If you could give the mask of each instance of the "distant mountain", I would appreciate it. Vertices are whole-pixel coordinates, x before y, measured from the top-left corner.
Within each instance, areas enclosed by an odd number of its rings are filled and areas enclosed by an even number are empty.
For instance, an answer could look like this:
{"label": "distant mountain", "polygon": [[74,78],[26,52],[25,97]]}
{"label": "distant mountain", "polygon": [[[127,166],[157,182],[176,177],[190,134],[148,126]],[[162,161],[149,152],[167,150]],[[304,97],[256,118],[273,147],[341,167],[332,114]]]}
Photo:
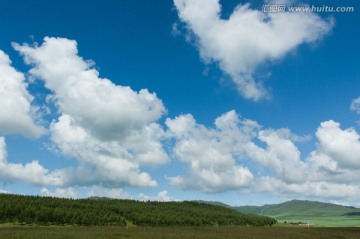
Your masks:
{"label": "distant mountain", "polygon": [[311,220],[315,222],[319,225],[328,225],[335,226],[339,225],[350,226],[355,225],[360,226],[360,209],[353,207],[349,207],[328,203],[318,202],[314,201],[292,200],[284,203],[260,206],[249,206],[231,207],[234,209],[241,212],[250,214],[261,215],[272,217],[280,221],[280,220],[299,221],[303,220],[304,221]]}

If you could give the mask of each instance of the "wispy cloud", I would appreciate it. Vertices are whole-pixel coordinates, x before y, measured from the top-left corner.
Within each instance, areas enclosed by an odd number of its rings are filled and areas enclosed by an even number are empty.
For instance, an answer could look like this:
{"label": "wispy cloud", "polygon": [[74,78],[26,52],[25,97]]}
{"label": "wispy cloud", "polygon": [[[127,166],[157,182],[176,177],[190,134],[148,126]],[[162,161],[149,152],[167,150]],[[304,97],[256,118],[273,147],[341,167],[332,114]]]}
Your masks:
{"label": "wispy cloud", "polygon": [[351,102],[350,109],[358,114],[360,114],[360,97],[359,97],[355,99]]}

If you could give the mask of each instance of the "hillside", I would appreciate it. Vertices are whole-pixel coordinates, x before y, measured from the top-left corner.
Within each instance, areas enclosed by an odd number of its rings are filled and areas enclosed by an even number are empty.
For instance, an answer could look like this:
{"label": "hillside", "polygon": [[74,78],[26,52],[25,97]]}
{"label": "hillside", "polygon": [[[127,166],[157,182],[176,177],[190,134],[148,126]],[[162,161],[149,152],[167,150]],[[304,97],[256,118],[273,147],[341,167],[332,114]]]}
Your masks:
{"label": "hillside", "polygon": [[313,224],[325,226],[360,226],[360,209],[352,207],[347,207],[334,204],[311,201],[293,200],[279,204],[259,206],[248,206],[234,207],[235,210],[245,213],[260,215],[264,215],[275,218],[280,221],[312,221]]}
{"label": "hillside", "polygon": [[220,206],[228,208],[231,208],[231,206],[227,204],[217,201],[212,201],[198,200],[194,200],[191,202],[196,202],[201,203],[213,205]]}
{"label": "hillside", "polygon": [[276,223],[276,220],[263,216],[248,215],[225,207],[196,202],[166,202],[123,200],[118,200],[98,197],[86,199],[66,199],[47,197],[0,194],[0,223],[32,224],[47,225],[87,225],[91,226],[106,225],[118,225],[123,226],[128,225],[155,226],[228,226],[232,225],[243,226],[270,226]]}

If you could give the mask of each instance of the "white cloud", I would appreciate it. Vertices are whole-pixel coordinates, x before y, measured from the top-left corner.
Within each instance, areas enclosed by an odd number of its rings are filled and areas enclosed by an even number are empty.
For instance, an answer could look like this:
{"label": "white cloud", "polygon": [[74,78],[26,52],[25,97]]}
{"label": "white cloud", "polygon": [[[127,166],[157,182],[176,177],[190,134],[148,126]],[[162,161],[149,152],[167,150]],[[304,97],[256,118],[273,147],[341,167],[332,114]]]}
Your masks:
{"label": "white cloud", "polygon": [[110,188],[94,185],[96,186],[84,187],[70,187],[60,188],[58,187],[53,190],[49,190],[48,188],[44,187],[40,190],[41,195],[46,196],[64,198],[82,198],[79,195],[78,191],[82,193],[85,193],[85,197],[105,197],[115,199],[132,199],[132,196],[126,192],[121,188]]}
{"label": "white cloud", "polygon": [[314,182],[309,181],[305,181],[302,183],[287,183],[278,178],[270,177],[263,177],[258,180],[257,190],[262,191],[270,192],[281,195],[286,195],[290,197],[306,197],[326,199],[332,198],[348,200],[357,198],[360,192],[358,184],[354,185],[345,183],[336,183],[324,181]]}
{"label": "white cloud", "polygon": [[[256,122],[248,119],[240,119],[235,111],[230,111],[215,119],[215,128],[208,128],[197,123],[191,115],[183,115],[172,120],[168,119],[165,121],[171,135],[176,138],[176,143],[174,147],[174,153],[179,160],[189,165],[190,176],[183,176],[167,177],[172,185],[188,189],[198,189],[207,192],[218,192],[244,188],[251,186],[256,179],[251,170],[258,170],[265,167],[265,176],[269,173],[279,178],[286,183],[298,183],[308,179],[308,166],[301,159],[300,151],[293,142],[302,141],[307,137],[302,137],[292,134],[289,129],[267,130],[262,130],[260,125]],[[250,169],[242,165],[249,162],[255,163],[255,168]],[[265,147],[261,144],[265,142]]]}
{"label": "white cloud", "polygon": [[77,198],[77,194],[74,188],[56,188],[55,191],[51,192],[51,191],[44,187],[40,190],[42,196],[56,197],[63,198]]}
{"label": "white cloud", "polygon": [[0,50],[0,108],[1,106],[0,115],[0,133],[11,134],[21,134],[30,137],[39,137],[45,133],[45,129],[34,122],[34,117],[33,112],[36,111],[35,107],[31,105],[33,98],[27,90],[27,83],[25,82],[25,78],[23,74],[17,71],[11,66],[11,62],[8,56],[4,52]]}
{"label": "white cloud", "polygon": [[247,120],[241,121],[233,110],[216,119],[215,123],[216,129],[207,128],[197,123],[191,115],[183,115],[173,119],[167,119],[165,124],[169,127],[169,132],[175,137],[176,141],[173,151],[177,158],[188,165],[190,173],[188,176],[181,176],[167,177],[170,184],[187,189],[197,189],[206,192],[219,192],[248,187],[253,179],[253,176],[249,169],[237,164],[237,159],[239,159],[241,152],[241,148],[236,148],[249,138],[253,128],[258,126],[256,123]]}
{"label": "white cloud", "polygon": [[[197,123],[191,115],[183,115],[173,119],[167,119],[168,135],[177,139],[173,148],[174,155],[182,162],[188,165],[189,175],[168,176],[169,183],[174,186],[180,187],[184,189],[193,189],[208,192],[221,192],[230,190],[248,188],[254,192],[269,192],[292,198],[303,197],[324,199],[349,200],[356,201],[360,192],[360,169],[359,165],[360,151],[360,135],[353,129],[341,129],[340,124],[330,120],[321,123],[315,135],[318,142],[315,150],[306,157],[302,156],[296,144],[309,138],[295,135],[288,129],[263,129],[257,122],[247,119],[240,119],[234,110],[224,114],[216,119],[214,128],[209,128]],[[250,167],[245,167],[246,163]]]}
{"label": "white cloud", "polygon": [[258,139],[263,142],[267,145],[265,149],[256,145],[250,142],[247,148],[247,153],[250,158],[258,162],[262,165],[269,167],[275,172],[277,176],[288,182],[299,182],[303,180],[306,176],[306,167],[301,160],[300,156],[300,152],[291,140],[291,133],[287,130],[282,129],[278,130],[263,130],[258,133]]}
{"label": "white cloud", "polygon": [[5,190],[1,189],[0,189],[0,194],[8,194],[11,193]]}
{"label": "white cloud", "polygon": [[89,197],[97,196],[100,197],[105,197],[117,199],[132,199],[132,196],[126,192],[121,188],[106,188],[99,186],[94,186],[90,188],[90,190],[87,195]]}
{"label": "white cloud", "polygon": [[53,122],[50,128],[52,140],[64,155],[74,158],[78,162],[79,166],[72,172],[68,174],[68,183],[72,185],[87,186],[100,184],[112,186],[121,186],[125,185],[138,186],[155,186],[158,184],[152,179],[150,175],[144,172],[140,172],[139,168],[139,164],[127,150],[122,145],[115,141],[102,141],[94,137],[84,128],[76,124],[76,121],[68,115],[62,115],[57,122]]}
{"label": "white cloud", "polygon": [[[106,79],[99,78],[99,73],[92,68],[92,64],[78,56],[75,41],[59,38],[46,38],[41,46],[13,45],[22,54],[27,62],[32,65],[31,74],[43,80],[45,84],[53,93],[51,97],[59,110],[59,118],[53,121],[50,126],[51,140],[61,153],[77,162],[79,166],[51,171],[45,168],[37,161],[21,164],[8,162],[5,139],[0,136],[0,178],[4,181],[20,180],[27,183],[45,186],[41,191],[42,195],[76,197],[75,187],[83,187],[89,189],[88,196],[104,196],[116,198],[132,198],[122,188],[126,186],[156,186],[157,182],[148,173],[143,171],[142,165],[160,165],[168,161],[168,156],[163,148],[164,140],[172,150],[173,156],[188,167],[188,174],[166,176],[170,184],[185,189],[192,189],[210,193],[215,193],[248,188],[257,191],[277,192],[282,195],[302,195],[310,197],[326,197],[336,199],[356,199],[360,192],[359,186],[360,176],[360,134],[354,129],[341,129],[339,123],[331,121],[321,123],[315,135],[318,142],[315,150],[306,157],[302,156],[296,144],[309,138],[293,134],[289,129],[263,129],[257,122],[242,118],[234,111],[230,111],[215,119],[214,127],[207,127],[200,124],[189,114],[166,120],[166,133],[157,121],[165,114],[165,108],[156,95],[145,90],[136,92],[127,87],[119,86]],[[0,66],[19,76],[15,89],[21,89],[18,98],[25,97],[25,113],[35,127],[39,127],[33,121],[31,111],[32,96],[26,91],[23,75],[10,67],[10,61]],[[161,201],[176,200],[168,195],[167,191],[161,191],[157,196],[139,195],[140,199]],[[41,135],[27,133],[20,128],[19,133],[33,137]],[[351,104],[351,109],[357,112],[357,99]],[[246,14],[255,13],[245,7],[243,10]],[[50,191],[46,186],[58,186],[54,191]],[[3,82],[0,88],[7,85]]]}
{"label": "white cloud", "polygon": [[[271,153],[265,157],[269,166],[274,168],[275,175],[269,176],[268,175],[259,177],[254,187],[261,191],[274,192],[283,195],[291,196],[295,197],[300,196],[314,197],[324,199],[330,198],[342,200],[349,200],[356,201],[360,192],[359,182],[360,180],[360,169],[359,165],[360,149],[360,135],[353,129],[341,129],[339,123],[330,120],[321,123],[315,135],[318,141],[317,147],[309,156],[302,160],[299,154],[285,154],[277,160],[271,157]],[[299,150],[289,141],[287,143],[283,141],[274,141],[276,148],[282,147],[281,151],[292,149],[293,153]],[[292,177],[300,180],[289,180],[288,176],[277,169],[281,163],[283,169]]]}
{"label": "white cloud", "polygon": [[355,99],[354,99],[351,104],[350,107],[350,109],[358,114],[360,114],[360,97],[359,97]]}
{"label": "white cloud", "polygon": [[280,59],[285,55],[303,43],[312,43],[319,40],[330,31],[333,25],[332,19],[328,20],[324,20],[314,13],[306,12],[287,12],[279,14],[267,14],[260,11],[251,9],[249,4],[239,5],[230,16],[228,20],[220,19],[221,7],[219,0],[174,0],[175,7],[177,8],[180,20],[185,23],[190,33],[194,35],[201,57],[206,63],[217,62],[222,70],[231,77],[237,88],[238,92],[246,98],[251,99],[256,101],[269,95],[262,85],[262,82],[254,78],[257,68],[264,62]]}
{"label": "white cloud", "polygon": [[7,154],[6,147],[6,143],[4,137],[0,137],[0,162],[6,162]]}
{"label": "white cloud", "polygon": [[10,181],[19,180],[28,183],[38,185],[61,185],[64,183],[64,179],[65,171],[61,170],[50,171],[41,166],[38,161],[33,161],[29,163],[24,164],[16,163],[11,163],[7,162],[7,155],[5,139],[2,137],[0,137],[0,178],[4,181]]}
{"label": "white cloud", "polygon": [[339,167],[345,169],[360,169],[360,136],[355,129],[351,128],[344,130],[340,129],[340,124],[336,122],[329,120],[331,121],[322,122],[319,128],[316,133],[316,135],[319,140],[318,153],[320,152],[327,155],[338,164]]}
{"label": "white cloud", "polygon": [[63,154],[76,160],[79,166],[67,171],[67,180],[64,185],[76,185],[80,186],[103,185],[107,187],[120,187],[125,185],[136,186],[156,186],[157,184],[149,174],[140,170],[140,165],[159,165],[165,163],[168,157],[162,146],[162,141],[164,134],[161,126],[156,122],[166,111],[164,106],[155,93],[151,93],[146,89],[135,92],[131,88],[114,84],[109,79],[99,78],[99,72],[92,68],[95,63],[83,60],[78,54],[76,41],[63,38],[53,38],[45,37],[42,45],[31,46],[26,44],[21,45],[13,43],[14,48],[24,56],[25,62],[33,66],[29,73],[45,82],[45,86],[53,92],[51,98],[55,103],[61,115],[58,119],[53,121],[50,127],[52,141]]}
{"label": "white cloud", "polygon": [[79,124],[88,129],[97,137],[104,140],[119,140],[128,136],[135,130],[142,130],[144,126],[159,119],[165,113],[165,109],[160,99],[158,99],[154,93],[149,93],[147,89],[136,92],[127,87],[116,85],[109,80],[104,78],[99,78],[99,72],[92,68],[94,63],[89,61],[84,61],[78,54],[76,41],[70,40],[63,38],[53,38],[45,37],[42,45],[38,47],[32,47],[25,44],[23,45],[13,44],[14,48],[24,55],[25,61],[33,66],[29,73],[44,80],[45,86],[54,92],[53,97],[61,112],[72,116]]}
{"label": "white cloud", "polygon": [[160,201],[164,202],[175,201],[179,201],[179,200],[169,196],[167,191],[165,189],[164,191],[160,191],[156,196],[149,196],[142,193],[139,196],[140,200],[149,201]]}

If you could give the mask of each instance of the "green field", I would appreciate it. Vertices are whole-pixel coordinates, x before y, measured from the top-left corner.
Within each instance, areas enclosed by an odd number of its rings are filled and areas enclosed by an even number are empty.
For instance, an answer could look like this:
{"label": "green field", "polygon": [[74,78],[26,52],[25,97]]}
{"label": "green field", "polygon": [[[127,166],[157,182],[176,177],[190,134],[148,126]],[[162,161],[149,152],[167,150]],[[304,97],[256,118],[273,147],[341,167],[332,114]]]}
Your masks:
{"label": "green field", "polygon": [[255,239],[283,238],[288,239],[356,239],[360,238],[360,228],[324,228],[290,227],[133,227],[129,228],[116,226],[88,227],[60,226],[25,226],[3,225],[0,228],[0,238],[3,239],[90,239],[139,239],[165,239],[169,238],[174,239],[194,238],[199,239],[224,239],[228,238]]}
{"label": "green field", "polygon": [[285,221],[290,222],[298,222],[309,223],[314,227],[353,227],[360,226],[360,209],[352,207],[348,207],[327,203],[309,201],[293,200],[284,203],[278,204],[259,206],[252,206],[234,207],[234,209],[245,213],[260,215],[265,215],[274,218],[281,223]]}
{"label": "green field", "polygon": [[301,222],[305,223],[309,222],[309,224],[313,227],[359,227],[360,225],[360,221],[359,217],[342,216],[324,217],[319,217],[313,216],[309,217],[293,216],[290,216],[282,218],[277,218],[278,222],[283,223],[284,221],[291,222]]}

